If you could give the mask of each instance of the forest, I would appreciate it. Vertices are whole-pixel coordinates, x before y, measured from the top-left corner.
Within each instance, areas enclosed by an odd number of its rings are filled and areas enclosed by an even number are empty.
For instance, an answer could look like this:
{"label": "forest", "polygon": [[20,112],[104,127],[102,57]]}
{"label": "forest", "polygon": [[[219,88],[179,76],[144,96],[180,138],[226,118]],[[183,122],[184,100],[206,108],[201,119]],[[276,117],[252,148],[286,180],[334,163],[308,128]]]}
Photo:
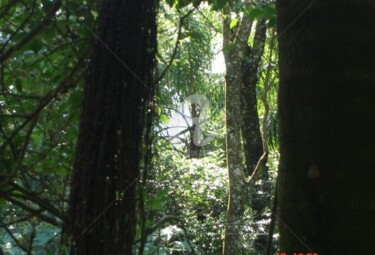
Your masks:
{"label": "forest", "polygon": [[59,0],[0,0],[0,255],[362,255],[373,254],[375,241],[375,32],[375,1],[368,0]]}

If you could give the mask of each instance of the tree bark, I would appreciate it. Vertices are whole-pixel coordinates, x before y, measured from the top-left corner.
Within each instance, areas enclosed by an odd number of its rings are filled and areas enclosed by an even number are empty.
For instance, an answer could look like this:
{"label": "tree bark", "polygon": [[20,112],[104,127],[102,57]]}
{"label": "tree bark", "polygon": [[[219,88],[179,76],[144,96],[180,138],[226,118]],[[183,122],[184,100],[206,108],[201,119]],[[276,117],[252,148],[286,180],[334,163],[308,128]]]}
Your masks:
{"label": "tree bark", "polygon": [[294,252],[315,252],[320,255],[341,254],[368,254],[374,251],[375,235],[375,200],[373,196],[375,189],[375,99],[375,1],[366,0],[362,1],[350,0],[346,1],[336,0],[323,1],[297,0],[293,1],[277,0],[280,68],[279,112],[280,124],[280,150],[281,156],[279,172],[279,207],[281,251],[290,254]]}
{"label": "tree bark", "polygon": [[[257,99],[257,86],[259,79],[258,73],[264,51],[266,36],[266,21],[262,19],[257,21],[255,30],[254,41],[251,48],[245,40],[246,54],[242,61],[241,69],[242,93],[241,92],[242,114],[241,130],[243,141],[246,166],[246,174],[250,176],[252,175],[259,159],[262,156],[264,144],[268,141],[263,141],[260,128]],[[259,221],[263,219],[262,212],[267,205],[266,200],[269,192],[267,183],[268,181],[268,169],[266,169],[261,174],[263,181],[261,185],[253,185],[250,187],[251,191],[250,197],[251,201],[251,209],[255,212],[254,223],[254,231],[257,232],[254,242],[254,250],[259,253],[264,253],[267,240],[265,234],[260,232],[258,225]]]}
{"label": "tree bark", "polygon": [[244,46],[246,54],[242,60],[241,71],[242,91],[241,95],[242,111],[242,119],[241,128],[244,145],[244,152],[246,163],[246,174],[250,176],[255,168],[256,164],[263,153],[263,143],[260,128],[257,104],[257,84],[259,79],[258,74],[260,64],[264,51],[266,35],[266,25],[265,20],[259,20],[256,26],[256,30],[252,47],[249,46],[247,42],[248,38],[245,38]]}
{"label": "tree bark", "polygon": [[[227,150],[227,161],[229,184],[229,194],[227,216],[227,222],[223,245],[223,254],[237,254],[241,253],[243,246],[241,231],[243,223],[242,220],[246,201],[249,197],[249,188],[255,184],[245,182],[245,174],[251,177],[262,154],[262,140],[259,125],[259,121],[257,108],[256,87],[258,79],[258,70],[260,61],[263,54],[264,44],[266,33],[265,21],[258,21],[256,31],[253,48],[250,47],[248,42],[253,22],[244,14],[239,25],[236,29],[230,29],[230,7],[224,8],[223,33],[223,39],[224,53],[226,68],[226,88],[225,92],[226,102],[226,124],[227,134],[226,138]],[[243,154],[245,154],[246,170],[243,162]],[[244,143],[243,147],[241,143],[241,133]],[[256,209],[261,210],[259,205]],[[261,164],[266,164],[263,160]]]}
{"label": "tree bark", "polygon": [[[229,50],[224,52],[226,67],[226,73],[225,78],[226,82],[225,93],[226,125],[226,140],[227,162],[229,185],[227,216],[223,245],[223,255],[241,254],[243,244],[241,234],[243,213],[244,209],[244,170],[241,139],[241,87],[240,70],[238,67],[241,62],[240,55],[244,56],[244,52],[239,43],[235,44],[231,41],[232,33],[229,26],[230,22],[224,18],[223,23],[223,46],[228,49],[234,45],[235,49]],[[223,12],[225,16],[230,17],[230,8],[226,7]],[[251,28],[247,29],[250,33]]]}
{"label": "tree bark", "polygon": [[139,175],[140,146],[144,123],[143,117],[146,104],[153,92],[152,74],[156,44],[156,27],[155,0],[149,0],[139,1],[135,0],[105,0],[100,15],[96,42],[93,49],[90,67],[84,92],[84,100],[79,135],[73,172],[69,216],[68,234],[71,240],[71,254],[87,255],[132,254],[136,219],[136,186]]}

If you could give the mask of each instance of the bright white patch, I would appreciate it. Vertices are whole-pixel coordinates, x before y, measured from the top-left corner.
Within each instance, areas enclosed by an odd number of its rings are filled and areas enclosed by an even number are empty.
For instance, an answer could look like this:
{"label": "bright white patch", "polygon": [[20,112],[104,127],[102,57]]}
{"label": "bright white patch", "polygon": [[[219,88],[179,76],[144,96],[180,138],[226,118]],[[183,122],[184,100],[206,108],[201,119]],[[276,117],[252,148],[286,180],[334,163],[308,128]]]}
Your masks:
{"label": "bright white patch", "polygon": [[221,51],[216,54],[214,59],[213,59],[211,72],[214,73],[220,74],[221,73],[225,73],[226,71],[225,61],[224,56],[222,51]]}

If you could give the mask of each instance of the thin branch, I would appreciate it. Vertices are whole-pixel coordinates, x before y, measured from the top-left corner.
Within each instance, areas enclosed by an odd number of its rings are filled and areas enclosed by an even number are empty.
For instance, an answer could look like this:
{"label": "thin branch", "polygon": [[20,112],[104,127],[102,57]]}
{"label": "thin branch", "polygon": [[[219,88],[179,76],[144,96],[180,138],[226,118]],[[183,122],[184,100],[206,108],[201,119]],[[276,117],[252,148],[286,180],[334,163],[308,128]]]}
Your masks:
{"label": "thin branch", "polygon": [[17,118],[26,119],[30,116],[29,115],[13,114],[0,114],[0,117],[3,118]]}
{"label": "thin branch", "polygon": [[36,236],[36,225],[35,221],[32,221],[31,226],[32,226],[32,230],[30,234],[29,240],[28,249],[27,255],[32,255],[33,243]]}
{"label": "thin branch", "polygon": [[9,228],[5,226],[6,227],[3,227],[8,234],[14,241],[20,249],[24,251],[25,253],[29,253],[28,252],[29,249],[18,240],[10,230]]}
{"label": "thin branch", "polygon": [[42,220],[50,224],[61,228],[62,224],[55,219],[51,217],[47,216],[43,214],[42,213],[41,209],[36,209],[32,208],[24,203],[12,197],[7,193],[0,190],[0,196],[4,198],[6,200],[10,202],[24,210],[28,212]]}
{"label": "thin branch", "polygon": [[[23,217],[19,219],[8,222],[4,223],[6,222],[1,221],[0,228],[6,227],[10,225],[27,221],[33,217],[34,217],[33,215],[30,215]],[[40,214],[42,211],[43,210],[40,210]]]}
{"label": "thin branch", "polygon": [[14,197],[22,198],[22,199],[31,201],[32,202],[38,205],[40,208],[49,212],[60,218],[60,219],[64,221],[66,219],[65,218],[64,214],[57,209],[47,201],[37,196],[38,195],[32,192],[29,192],[18,185],[14,183],[10,184],[16,191],[20,191],[22,193],[18,194],[10,194]]}
{"label": "thin branch", "polygon": [[182,29],[184,20],[197,9],[195,7],[192,9],[186,14],[180,18],[177,36],[174,49],[171,57],[168,64],[159,77],[154,82],[154,84],[158,84],[164,77],[169,69],[173,63],[177,54],[178,49],[179,47],[182,34]]}
{"label": "thin branch", "polygon": [[7,97],[7,96],[17,98],[23,99],[40,100],[42,97],[34,95],[28,95],[16,94],[7,92],[3,92],[1,93],[0,94],[1,95]]}

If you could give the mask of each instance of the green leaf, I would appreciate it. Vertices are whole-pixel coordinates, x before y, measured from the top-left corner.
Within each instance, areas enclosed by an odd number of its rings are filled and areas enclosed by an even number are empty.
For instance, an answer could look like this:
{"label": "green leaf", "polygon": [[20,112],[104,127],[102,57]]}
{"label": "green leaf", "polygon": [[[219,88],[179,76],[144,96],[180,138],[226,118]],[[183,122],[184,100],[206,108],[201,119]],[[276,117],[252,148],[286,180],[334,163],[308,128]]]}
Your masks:
{"label": "green leaf", "polygon": [[252,19],[256,19],[263,15],[264,12],[263,9],[259,8],[254,8],[252,9],[247,13],[248,17]]}
{"label": "green leaf", "polygon": [[73,115],[74,115],[78,114],[80,109],[81,109],[81,106],[83,95],[82,91],[73,91],[70,96],[68,100],[70,114]]}
{"label": "green leaf", "polygon": [[177,0],[177,4],[178,8],[182,8],[185,7],[190,4],[190,0]]}
{"label": "green leaf", "polygon": [[16,78],[15,82],[15,86],[18,92],[22,92],[23,91],[23,87],[21,82],[20,79]]}
{"label": "green leaf", "polygon": [[235,28],[233,27],[237,26],[238,22],[238,18],[235,18],[231,21],[230,25],[230,29]]}
{"label": "green leaf", "polygon": [[27,56],[34,55],[34,51],[31,50],[27,50],[22,53]]}
{"label": "green leaf", "polygon": [[43,132],[39,129],[35,128],[31,136],[32,141],[34,142],[37,147],[38,148],[43,145],[44,137],[44,136]]}
{"label": "green leaf", "polygon": [[162,112],[162,111],[161,107],[157,106],[156,108],[156,112],[159,116]]}
{"label": "green leaf", "polygon": [[263,9],[263,13],[262,17],[266,19],[269,19],[276,18],[276,12],[275,7],[269,6],[265,6]]}
{"label": "green leaf", "polygon": [[171,7],[173,7],[176,2],[176,0],[166,0],[166,3]]}
{"label": "green leaf", "polygon": [[190,37],[196,40],[203,40],[204,38],[204,34],[200,33],[202,32],[196,31],[190,31],[186,33],[185,32],[185,37]]}
{"label": "green leaf", "polygon": [[267,24],[268,29],[269,28],[277,26],[276,25],[276,17],[272,18],[271,18]]}
{"label": "green leaf", "polygon": [[5,158],[0,158],[0,173],[10,173],[12,171],[13,161],[9,159]]}
{"label": "green leaf", "polygon": [[35,39],[33,40],[27,45],[29,49],[33,51],[33,52],[37,54],[43,47],[43,43],[42,40]]}
{"label": "green leaf", "polygon": [[172,22],[174,22],[174,16],[168,13],[165,13],[164,16],[166,19]]}
{"label": "green leaf", "polygon": [[217,0],[216,5],[218,9],[223,9],[227,3],[227,0]]}
{"label": "green leaf", "polygon": [[168,124],[170,121],[167,115],[163,114],[160,115],[160,119],[164,124]]}
{"label": "green leaf", "polygon": [[162,211],[164,208],[164,203],[162,201],[158,200],[155,200],[151,202],[149,206],[150,209],[158,211]]}

